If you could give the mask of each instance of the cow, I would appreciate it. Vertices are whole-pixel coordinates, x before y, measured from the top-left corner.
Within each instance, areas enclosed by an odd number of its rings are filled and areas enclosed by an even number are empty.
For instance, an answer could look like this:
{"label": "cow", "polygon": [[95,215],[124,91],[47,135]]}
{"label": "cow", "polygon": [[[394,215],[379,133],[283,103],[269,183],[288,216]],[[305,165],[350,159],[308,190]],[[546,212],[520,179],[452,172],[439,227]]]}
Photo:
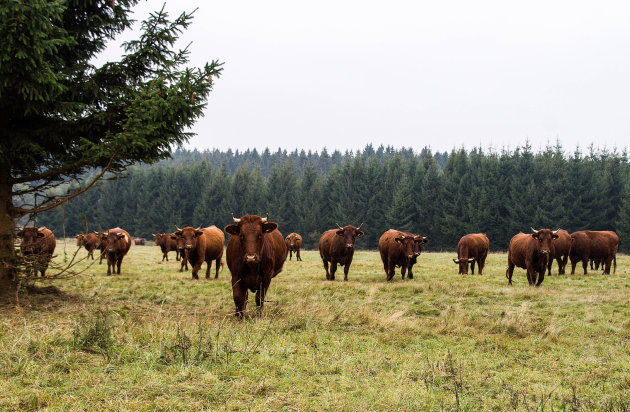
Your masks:
{"label": "cow", "polygon": [[44,277],[55,249],[56,245],[56,240],[53,232],[44,226],[41,227],[27,226],[17,232],[17,236],[21,238],[20,248],[22,256],[27,264],[32,267],[36,276],[38,270],[43,278]]}
{"label": "cow", "polygon": [[520,233],[515,235],[510,241],[508,253],[508,267],[506,271],[506,276],[509,285],[512,285],[512,279],[513,271],[515,266],[526,269],[528,282],[530,286],[539,286],[544,279],[551,253],[552,242],[558,238],[557,231],[552,231],[549,229],[542,229],[536,230],[532,228],[533,233],[529,234]]}
{"label": "cow", "polygon": [[[348,272],[353,258],[355,241],[357,237],[364,237],[364,232],[360,230],[362,223],[358,228],[348,224],[342,228],[338,223],[338,229],[331,229],[324,232],[319,241],[319,250],[326,273],[326,279],[332,281],[336,280],[334,276],[337,269],[338,264],[344,266],[344,281],[348,281]],[[329,261],[331,266],[329,271]]]}
{"label": "cow", "polygon": [[379,239],[378,247],[388,281],[392,280],[394,276],[396,266],[401,267],[402,280],[404,279],[411,260],[415,257],[415,244],[414,237],[394,229],[388,229]]}
{"label": "cow", "polygon": [[577,263],[581,261],[583,266],[584,274],[587,274],[588,259],[592,259],[596,262],[602,262],[603,274],[610,274],[610,267],[612,262],[614,266],[613,272],[616,272],[616,255],[619,243],[619,236],[613,231],[594,231],[586,230],[584,231],[578,231],[571,234],[572,242],[572,247],[570,253],[570,258],[572,267],[571,274],[574,274]]}
{"label": "cow", "polygon": [[87,233],[85,234],[78,234],[75,236],[77,240],[77,246],[80,247],[84,246],[88,253],[87,258],[91,257],[94,261],[94,250],[98,248],[100,244],[99,236],[95,233]]}
{"label": "cow", "polygon": [[185,249],[185,240],[183,237],[179,237],[172,233],[171,238],[176,241],[176,244],[177,250],[179,254],[181,263],[179,272],[183,272],[184,268],[188,271],[188,256]]}
{"label": "cow", "polygon": [[248,290],[256,294],[256,305],[262,309],[271,279],[280,273],[287,256],[287,250],[284,238],[278,229],[277,223],[268,221],[268,215],[264,218],[259,216],[246,214],[237,220],[232,214],[233,223],[223,229],[230,235],[227,247],[226,256],[227,264],[231,272],[233,296],[235,307],[235,316],[242,318],[248,301]]}
{"label": "cow", "polygon": [[408,268],[407,275],[409,279],[413,279],[413,275],[412,270],[413,266],[417,263],[417,259],[418,259],[422,251],[422,245],[428,242],[428,238],[423,236],[410,233],[405,233],[405,236],[410,236],[414,238],[414,257],[410,260]]}
{"label": "cow", "polygon": [[98,231],[100,232],[95,232],[95,233],[99,239],[98,249],[100,250],[100,256],[99,265],[102,264],[102,261],[106,254],[105,252],[107,247],[107,236],[106,232],[102,232]]}
{"label": "cow", "polygon": [[176,251],[176,261],[180,261],[180,254],[177,248],[176,240],[173,240],[171,235],[175,234],[160,233],[156,233],[158,234],[153,234],[154,238],[154,244],[160,247],[163,254],[162,261],[168,261],[168,253],[171,251]]}
{"label": "cow", "polygon": [[290,233],[285,239],[285,241],[289,255],[289,260],[291,260],[293,252],[295,252],[297,261],[302,261],[300,254],[300,250],[303,242],[302,238],[299,234],[295,233]]}
{"label": "cow", "polygon": [[121,266],[123,259],[128,252],[131,246],[131,237],[126,231],[118,227],[109,230],[102,234],[102,240],[105,240],[106,244],[104,253],[107,259],[108,270],[107,271],[107,275],[111,275],[112,271],[116,274],[121,274]]}
{"label": "cow", "polygon": [[552,242],[552,246],[551,253],[548,265],[548,275],[551,276],[551,272],[553,260],[556,259],[558,266],[558,274],[560,275],[565,274],[565,269],[569,256],[570,251],[572,246],[572,242],[570,234],[565,230],[561,229],[557,231],[558,238]]}
{"label": "cow", "polygon": [[[216,261],[216,266],[215,279],[217,279],[221,264],[221,260],[223,256],[225,237],[222,231],[214,225],[209,227],[201,228],[185,227],[182,229],[177,228],[174,236],[182,238],[187,261],[190,262],[192,273],[192,279],[199,279],[198,274],[202,264],[206,262],[207,266],[205,276],[207,280],[210,276],[210,272],[213,261]],[[169,241],[175,241],[169,237]]]}
{"label": "cow", "polygon": [[479,271],[479,275],[481,275],[484,267],[486,258],[489,251],[489,240],[485,233],[475,233],[465,235],[459,240],[457,248],[458,258],[453,260],[453,262],[459,265],[459,274],[468,274],[468,267],[470,262],[471,274],[474,275],[475,266],[475,262],[477,263]]}
{"label": "cow", "polygon": [[145,245],[146,240],[143,238],[137,237],[135,238],[134,239],[134,244],[137,245]]}

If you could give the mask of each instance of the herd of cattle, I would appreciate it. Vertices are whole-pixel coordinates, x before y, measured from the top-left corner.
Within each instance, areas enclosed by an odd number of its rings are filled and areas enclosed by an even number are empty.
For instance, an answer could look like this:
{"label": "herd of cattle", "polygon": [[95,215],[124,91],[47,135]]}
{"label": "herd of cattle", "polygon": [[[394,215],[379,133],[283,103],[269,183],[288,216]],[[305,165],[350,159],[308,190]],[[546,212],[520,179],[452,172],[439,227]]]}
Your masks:
{"label": "herd of cattle", "polygon": [[[300,252],[303,238],[295,232],[283,238],[276,223],[256,215],[245,215],[239,219],[232,217],[233,223],[223,229],[230,235],[226,249],[226,262],[232,276],[232,287],[237,316],[242,317],[247,301],[248,290],[256,294],[256,305],[262,307],[272,278],[280,272],[287,257],[301,261]],[[559,274],[564,274],[567,262],[570,258],[574,275],[577,263],[581,262],[586,275],[588,262],[597,269],[601,263],[604,274],[610,274],[611,263],[616,268],[616,255],[620,239],[613,231],[580,231],[569,234],[566,230],[533,229],[531,234],[519,233],[512,238],[509,245],[506,276],[511,286],[514,266],[526,269],[529,286],[540,286],[547,271],[550,275],[553,261],[557,261]],[[168,252],[176,251],[176,261],[181,261],[180,273],[190,265],[193,279],[199,279],[198,274],[202,264],[206,263],[206,278],[210,278],[210,271],[214,261],[216,280],[222,263],[225,241],[224,232],[215,226],[201,228],[185,227],[169,234],[154,234],[154,243],[162,249],[162,261],[168,260]],[[428,239],[420,235],[390,229],[380,237],[378,247],[388,281],[393,279],[396,267],[401,267],[402,278],[413,278],[412,269]],[[360,226],[339,226],[324,232],[319,240],[319,251],[328,280],[334,280],[338,264],[343,266],[346,282],[354,253],[356,239],[365,235]],[[131,245],[132,239],[127,231],[117,227],[106,231],[76,235],[77,246],[85,248],[93,260],[95,250],[100,250],[100,264],[105,256],[107,263],[107,274],[121,273],[121,264]],[[46,228],[29,226],[16,233],[21,240],[20,249],[25,261],[43,276],[54,253],[56,242],[53,232]],[[452,259],[459,267],[459,274],[475,273],[475,262],[481,275],[489,249],[489,239],[483,232],[462,236],[457,247],[457,259]],[[144,244],[144,239],[135,238],[136,244]]]}

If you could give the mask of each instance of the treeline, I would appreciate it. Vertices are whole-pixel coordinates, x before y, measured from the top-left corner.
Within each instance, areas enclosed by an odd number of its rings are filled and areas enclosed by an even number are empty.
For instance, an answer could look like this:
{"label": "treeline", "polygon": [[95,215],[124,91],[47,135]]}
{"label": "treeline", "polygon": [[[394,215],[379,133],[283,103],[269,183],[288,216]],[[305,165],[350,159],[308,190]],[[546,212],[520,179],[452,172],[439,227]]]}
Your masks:
{"label": "treeline", "polygon": [[622,250],[628,250],[630,234],[630,169],[626,153],[590,149],[586,154],[578,150],[568,154],[558,145],[534,153],[529,144],[512,151],[453,150],[441,169],[437,158],[427,149],[420,155],[404,151],[381,158],[368,151],[343,158],[325,173],[311,161],[298,168],[293,157],[281,157],[271,166],[267,177],[259,163],[243,162],[232,172],[224,158],[219,165],[204,158],[194,161],[177,161],[182,152],[176,153],[173,161],[150,167],[133,167],[125,178],[109,181],[68,202],[65,206],[38,216],[38,224],[47,226],[59,234],[64,226],[67,237],[82,231],[86,221],[90,230],[120,226],[135,236],[150,238],[152,233],[174,231],[175,227],[216,225],[221,228],[231,222],[230,213],[239,216],[248,213],[269,214],[270,220],[277,222],[282,233],[298,232],[304,237],[305,248],[315,248],[322,232],[339,224],[363,225],[366,235],[356,243],[359,248],[376,249],[380,235],[390,227],[428,236],[428,250],[454,250],[459,239],[465,233],[486,232],[491,241],[491,250],[506,250],[511,235],[534,227],[563,228],[570,232],[585,229],[618,231]]}

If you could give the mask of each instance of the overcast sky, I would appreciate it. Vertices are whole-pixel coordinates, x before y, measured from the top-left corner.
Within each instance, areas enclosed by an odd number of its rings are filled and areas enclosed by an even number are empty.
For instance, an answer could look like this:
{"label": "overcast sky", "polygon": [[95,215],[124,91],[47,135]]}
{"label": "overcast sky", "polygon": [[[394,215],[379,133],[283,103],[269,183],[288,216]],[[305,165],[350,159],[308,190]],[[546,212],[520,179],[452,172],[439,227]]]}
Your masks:
{"label": "overcast sky", "polygon": [[[630,2],[624,1],[363,1],[204,1],[180,0],[165,3],[171,16],[198,8],[192,26],[182,35],[182,46],[191,41],[191,65],[198,66],[215,58],[225,63],[222,77],[216,81],[204,117],[192,128],[196,134],[187,147],[201,149],[314,149],[361,149],[368,143],[420,149],[425,146],[441,151],[456,147],[513,148],[529,139],[535,150],[558,139],[567,150],[591,145],[622,148],[630,145]],[[142,1],[135,9],[134,19],[140,20],[163,5],[161,1]],[[115,58],[117,47],[107,51]]]}

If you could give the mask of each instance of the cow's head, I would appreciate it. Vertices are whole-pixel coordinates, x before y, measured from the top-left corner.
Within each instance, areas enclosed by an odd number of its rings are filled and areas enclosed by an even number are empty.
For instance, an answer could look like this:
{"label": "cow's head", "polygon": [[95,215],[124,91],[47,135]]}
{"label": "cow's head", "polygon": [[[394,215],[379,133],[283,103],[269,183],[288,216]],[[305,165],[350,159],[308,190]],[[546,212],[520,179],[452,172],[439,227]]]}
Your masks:
{"label": "cow's head", "polygon": [[78,234],[74,237],[77,239],[77,246],[79,247],[83,246],[83,245],[85,241],[85,235],[83,234]]}
{"label": "cow's head", "polygon": [[536,246],[539,253],[543,255],[548,257],[551,252],[552,241],[559,238],[557,231],[552,231],[549,229],[542,229],[536,230],[531,228],[532,232],[531,236],[536,240]]}
{"label": "cow's head", "polygon": [[468,274],[468,264],[474,262],[476,258],[472,258],[462,257],[457,259],[453,259],[453,262],[459,265],[459,274]]}
{"label": "cow's head", "polygon": [[360,229],[363,223],[359,227],[355,227],[351,225],[347,225],[342,228],[337,222],[338,229],[336,232],[336,236],[341,236],[344,240],[344,247],[348,250],[353,250],[354,248],[355,241],[357,237],[361,237],[365,234]]}
{"label": "cow's head", "polygon": [[197,248],[198,239],[203,233],[200,227],[196,228],[190,227],[186,227],[182,229],[177,228],[176,232],[174,232],[175,237],[181,238],[180,242],[183,246],[183,250],[191,250]]}
{"label": "cow's head", "polygon": [[420,235],[415,235],[413,236],[414,242],[414,256],[418,256],[421,254],[422,250],[422,246],[426,243],[428,243],[428,238]]}
{"label": "cow's head", "polygon": [[158,233],[156,234],[152,234],[154,237],[154,244],[158,246],[162,246],[164,243],[164,235],[166,234]]}
{"label": "cow's head", "polygon": [[401,246],[404,256],[408,258],[408,259],[412,259],[415,255],[415,244],[414,237],[400,233],[397,237],[394,238],[395,242]]}
{"label": "cow's head", "polygon": [[297,235],[294,233],[293,233],[286,237],[286,242],[289,247],[293,248],[297,247],[297,243],[298,239]]}
{"label": "cow's head", "polygon": [[237,236],[240,242],[244,262],[248,264],[256,264],[261,262],[264,242],[264,235],[277,229],[277,223],[268,221],[268,214],[266,218],[255,215],[246,215],[237,220],[232,216],[234,223],[225,227],[224,230],[232,236]]}
{"label": "cow's head", "polygon": [[44,226],[39,228],[32,226],[25,227],[17,233],[17,236],[22,238],[21,247],[23,251],[28,252],[33,252],[33,249],[41,244],[41,239],[45,237],[43,231],[45,228]]}
{"label": "cow's head", "polygon": [[118,241],[125,238],[125,234],[122,232],[114,230],[110,230],[103,234],[104,238],[106,242],[106,252],[115,252]]}

